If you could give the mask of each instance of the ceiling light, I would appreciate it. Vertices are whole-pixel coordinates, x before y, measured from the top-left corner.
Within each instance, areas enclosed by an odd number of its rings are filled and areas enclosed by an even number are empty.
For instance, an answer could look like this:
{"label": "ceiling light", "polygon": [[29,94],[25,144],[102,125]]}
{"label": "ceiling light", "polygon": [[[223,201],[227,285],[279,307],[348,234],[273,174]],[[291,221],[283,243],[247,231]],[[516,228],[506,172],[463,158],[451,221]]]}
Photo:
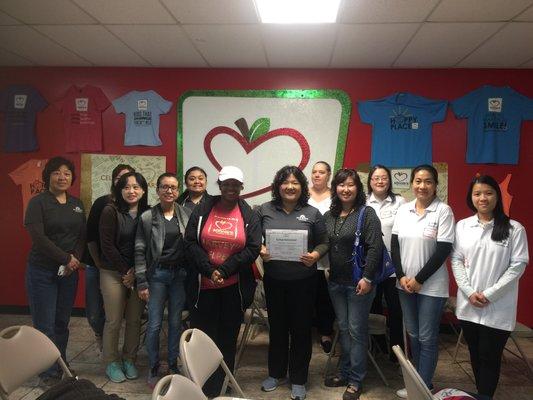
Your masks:
{"label": "ceiling light", "polygon": [[334,23],[336,20],[340,3],[340,0],[254,0],[257,9],[262,23],[298,24],[299,23]]}

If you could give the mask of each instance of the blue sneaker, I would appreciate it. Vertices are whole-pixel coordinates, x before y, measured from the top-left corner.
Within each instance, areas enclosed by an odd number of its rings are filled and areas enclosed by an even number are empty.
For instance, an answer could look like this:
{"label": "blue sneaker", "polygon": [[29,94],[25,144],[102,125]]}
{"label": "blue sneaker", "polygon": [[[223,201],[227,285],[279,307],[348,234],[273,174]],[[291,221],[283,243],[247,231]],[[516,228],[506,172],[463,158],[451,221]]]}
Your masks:
{"label": "blue sneaker", "polygon": [[132,362],[128,360],[124,360],[123,363],[123,368],[124,374],[127,379],[133,380],[138,378],[139,376],[138,370]]}
{"label": "blue sneaker", "polygon": [[265,379],[262,383],[261,388],[262,391],[267,392],[273,391],[278,388],[280,382],[279,379],[275,378],[269,376],[269,377]]}
{"label": "blue sneaker", "polygon": [[126,381],[126,377],[122,369],[122,364],[119,362],[115,361],[107,365],[106,370],[106,374],[111,381],[116,383],[120,383]]}
{"label": "blue sneaker", "polygon": [[294,400],[304,400],[306,397],[306,390],[305,385],[302,385],[292,384],[291,395],[291,399]]}

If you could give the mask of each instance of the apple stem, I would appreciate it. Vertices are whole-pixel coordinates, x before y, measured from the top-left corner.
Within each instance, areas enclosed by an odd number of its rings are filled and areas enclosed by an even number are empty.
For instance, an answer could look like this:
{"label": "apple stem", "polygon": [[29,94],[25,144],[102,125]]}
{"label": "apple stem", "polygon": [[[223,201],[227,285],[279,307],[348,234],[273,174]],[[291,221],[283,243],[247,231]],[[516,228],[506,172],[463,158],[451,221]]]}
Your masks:
{"label": "apple stem", "polygon": [[249,132],[249,128],[247,123],[245,119],[243,118],[241,118],[237,120],[236,119],[235,124],[238,128],[241,134],[246,138],[248,137]]}

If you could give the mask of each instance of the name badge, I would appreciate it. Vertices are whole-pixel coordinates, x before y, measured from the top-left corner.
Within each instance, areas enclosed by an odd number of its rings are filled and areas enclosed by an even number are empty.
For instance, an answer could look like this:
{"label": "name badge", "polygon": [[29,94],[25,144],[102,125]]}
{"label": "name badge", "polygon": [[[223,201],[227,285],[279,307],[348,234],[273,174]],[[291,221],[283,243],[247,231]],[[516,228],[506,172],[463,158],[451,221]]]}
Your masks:
{"label": "name badge", "polygon": [[425,238],[429,238],[434,239],[437,237],[437,233],[438,229],[437,228],[437,224],[433,222],[434,223],[428,223],[428,225],[424,228],[423,233],[423,237]]}

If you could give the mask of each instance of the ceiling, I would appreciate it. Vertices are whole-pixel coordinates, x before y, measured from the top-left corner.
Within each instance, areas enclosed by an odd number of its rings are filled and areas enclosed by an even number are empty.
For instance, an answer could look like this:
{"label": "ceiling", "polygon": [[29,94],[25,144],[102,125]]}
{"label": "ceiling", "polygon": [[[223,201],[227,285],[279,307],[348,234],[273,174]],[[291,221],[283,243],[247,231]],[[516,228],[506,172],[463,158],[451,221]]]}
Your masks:
{"label": "ceiling", "polygon": [[0,0],[0,66],[113,66],[229,68],[392,68],[533,68],[533,0],[341,0],[338,23],[309,25],[266,25],[260,23],[252,0]]}

